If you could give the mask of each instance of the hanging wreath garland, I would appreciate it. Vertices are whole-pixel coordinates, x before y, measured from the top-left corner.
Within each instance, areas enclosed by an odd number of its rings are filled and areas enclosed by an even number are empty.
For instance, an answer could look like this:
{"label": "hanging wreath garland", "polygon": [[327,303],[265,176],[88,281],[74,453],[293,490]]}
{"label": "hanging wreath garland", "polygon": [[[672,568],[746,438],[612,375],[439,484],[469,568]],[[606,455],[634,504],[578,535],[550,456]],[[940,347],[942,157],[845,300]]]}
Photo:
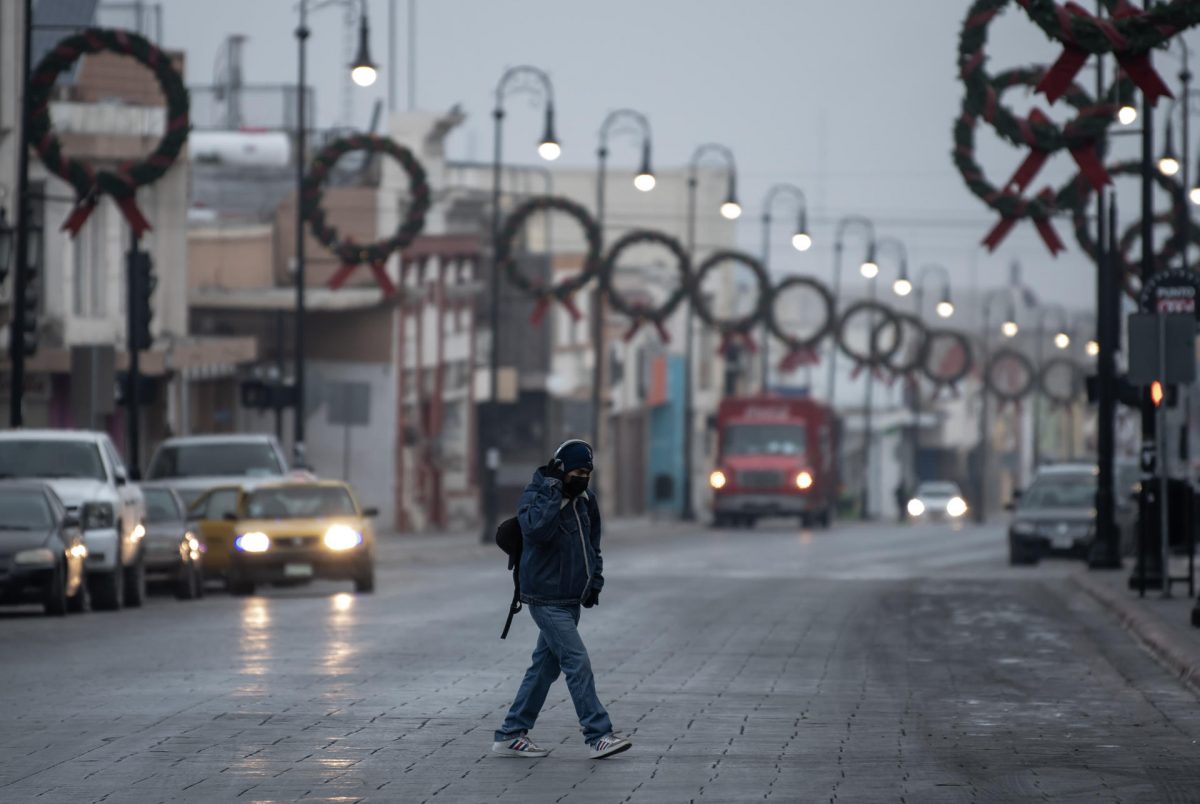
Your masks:
{"label": "hanging wreath garland", "polygon": [[[759,260],[742,252],[730,250],[719,250],[708,256],[696,269],[691,289],[692,303],[698,316],[721,334],[720,353],[726,354],[738,340],[750,351],[756,351],[757,347],[751,334],[752,330],[764,320],[771,293],[770,281],[765,268]],[[702,283],[707,274],[727,261],[738,263],[746,267],[755,276],[756,292],[755,304],[749,312],[741,316],[726,318],[718,317],[701,291]]]}
{"label": "hanging wreath garland", "polygon": [[[824,284],[810,277],[792,276],[783,280],[772,289],[766,308],[768,330],[788,348],[779,365],[780,372],[790,372],[803,365],[810,365],[818,362],[816,346],[830,334],[836,324],[836,307],[833,295]],[[783,328],[778,312],[778,303],[780,298],[793,288],[805,288],[815,294],[824,312],[808,336],[800,336]]]}
{"label": "hanging wreath garland", "polygon": [[[851,303],[842,314],[835,331],[837,346],[856,363],[851,376],[857,376],[865,367],[878,375],[880,367],[886,364],[900,347],[902,342],[899,319],[895,311],[879,302],[867,300]],[[868,329],[869,344],[866,351],[858,351],[849,339],[852,319],[863,315],[869,316]],[[890,333],[887,349],[880,349],[881,338],[888,329]],[[876,316],[882,316],[882,321],[876,322]]]}
{"label": "hanging wreath garland", "polygon": [[[341,260],[342,264],[329,281],[329,287],[336,290],[343,285],[359,264],[368,265],[377,283],[387,296],[395,295],[396,289],[384,267],[391,254],[407,247],[424,228],[426,215],[432,202],[424,168],[409,149],[388,138],[367,134],[357,134],[330,142],[316,154],[303,181],[301,191],[303,219],[308,222],[314,237]],[[358,243],[350,238],[343,238],[337,229],[329,223],[323,206],[324,184],[338,160],[346,154],[355,151],[388,155],[398,162],[409,179],[411,200],[404,217],[391,237],[371,243]]]}
{"label": "hanging wreath garland", "polygon": [[[1076,362],[1064,357],[1055,357],[1044,362],[1038,374],[1037,385],[1041,393],[1045,397],[1056,407],[1068,407],[1076,400],[1083,385],[1083,370]],[[1065,371],[1065,382],[1054,383],[1052,379],[1053,375],[1062,375]]]}
{"label": "hanging wreath garland", "polygon": [[[601,278],[610,306],[630,319],[631,325],[625,336],[625,340],[630,340],[643,325],[649,323],[655,327],[664,343],[670,340],[666,325],[667,320],[687,297],[691,281],[691,264],[687,252],[677,239],[658,231],[638,229],[628,232],[612,244],[605,259]],[[679,285],[657,306],[630,300],[614,286],[618,258],[628,248],[645,243],[652,243],[664,246],[674,256]]]}
{"label": "hanging wreath garland", "polygon": [[1054,0],[1017,0],[1029,16],[1046,34],[1064,45],[1064,50],[1038,89],[1054,102],[1083,66],[1089,55],[1113,53],[1123,71],[1131,77],[1153,105],[1159,97],[1172,97],[1170,90],[1150,63],[1149,51],[1163,45],[1178,33],[1200,23],[1200,5],[1193,0],[1179,0],[1155,5],[1145,12],[1125,0],[1111,4],[1113,20],[1106,20],[1093,15],[1080,5],[1072,2],[1060,7]]}
{"label": "hanging wreath garland", "polygon": [[925,361],[921,367],[921,372],[935,387],[933,398],[939,398],[942,388],[948,388],[956,397],[958,384],[969,375],[974,367],[974,358],[970,339],[962,332],[946,329],[931,329],[927,331],[925,342]]}
{"label": "hanging wreath garland", "polygon": [[958,58],[960,75],[965,89],[963,112],[972,117],[982,117],[993,126],[1001,137],[1013,145],[1030,148],[1030,154],[1012,178],[1022,190],[1030,182],[1049,156],[1064,150],[1068,151],[1097,190],[1108,182],[1098,151],[1098,146],[1115,118],[1118,98],[1130,96],[1132,83],[1122,75],[1113,85],[1101,104],[1068,81],[1062,92],[1079,113],[1076,119],[1061,129],[1037,108],[1027,117],[1017,116],[1000,102],[999,96],[1012,82],[1034,87],[1044,80],[1048,71],[1041,66],[1006,72],[1008,84],[998,76],[993,80],[985,70],[987,30],[994,18],[1009,4],[1010,0],[977,0],[968,11],[959,39]]}
{"label": "hanging wreath garland", "polygon": [[[1029,394],[1037,384],[1038,374],[1029,358],[1015,349],[1004,347],[992,353],[985,366],[984,379],[987,389],[1003,404],[1017,402]],[[1016,382],[1006,387],[999,382],[997,375],[1000,371],[1015,372]]]}
{"label": "hanging wreath garland", "polygon": [[[140,35],[124,30],[89,28],[62,40],[44,56],[29,77],[29,141],[48,170],[70,184],[76,195],[75,206],[61,229],[75,236],[97,205],[101,195],[110,195],[115,201],[137,237],[152,228],[136,203],[136,189],[157,182],[178,159],[187,140],[189,128],[189,97],[182,78],[172,64],[169,56]],[[166,124],[164,132],[153,152],[142,161],[122,163],[116,170],[97,170],[86,163],[64,155],[62,144],[52,127],[49,109],[51,91],[59,76],[72,67],[82,55],[109,52],[130,57],[153,73],[166,99]]]}
{"label": "hanging wreath garland", "polygon": [[[1154,170],[1151,174],[1158,186],[1166,192],[1176,206],[1174,211],[1157,214],[1154,222],[1171,224],[1172,232],[1155,256],[1156,270],[1165,270],[1182,249],[1182,233],[1179,226],[1178,204],[1183,203],[1185,213],[1190,215],[1181,184],[1173,178]],[[1077,179],[1071,186],[1071,193],[1064,200],[1073,210],[1073,224],[1076,239],[1084,252],[1094,260],[1098,259],[1098,248],[1089,224],[1086,208],[1091,195],[1089,187]],[[1139,221],[1129,225],[1118,242],[1118,255],[1125,293],[1136,300],[1139,292],[1141,267],[1140,260],[1131,260],[1128,255],[1132,246],[1140,236],[1141,225]],[[1141,161],[1123,161],[1108,167],[1112,176],[1141,176]],[[1189,227],[1191,244],[1200,244],[1200,227],[1195,222]]]}
{"label": "hanging wreath garland", "polygon": [[[507,217],[500,231],[496,249],[497,270],[503,271],[511,284],[538,300],[530,319],[535,325],[541,322],[552,301],[557,301],[565,307],[576,321],[583,317],[573,299],[574,294],[604,271],[600,230],[595,220],[584,207],[566,198],[553,196],[536,196],[522,203]],[[549,210],[559,211],[576,220],[583,231],[587,246],[583,267],[578,274],[547,286],[528,277],[520,271],[514,252],[514,245],[527,220],[536,213]]]}
{"label": "hanging wreath garland", "polygon": [[[1045,187],[1035,198],[1026,198],[1022,195],[1051,151],[1035,150],[1016,171],[1004,188],[993,185],[985,176],[975,157],[975,130],[980,117],[970,110],[970,102],[964,99],[964,108],[953,127],[953,159],[970,191],[1001,215],[1001,219],[982,241],[993,252],[1017,223],[1025,217],[1031,219],[1052,255],[1066,249],[1049,220],[1060,209],[1075,209],[1071,204],[1079,202],[1074,178],[1057,191]],[[1092,184],[1109,182],[1109,178],[1100,161],[1105,145],[1104,140],[1091,140],[1089,145],[1070,146],[1065,138],[1059,148],[1071,148],[1073,153],[1090,155],[1077,161],[1087,166],[1078,174]],[[1017,86],[1033,86],[1043,73],[1042,68],[1028,67],[1003,71],[987,84],[996,99],[1005,90]],[[1097,108],[1089,94],[1073,86],[1066,97],[1067,102],[1081,112],[1081,117],[1065,128],[1069,129],[1081,121],[1098,119],[1089,111]],[[1032,136],[1032,122],[1014,119],[1013,125]],[[1042,120],[1041,126],[1058,129],[1036,110],[1030,119]],[[995,99],[989,108],[995,118],[1003,108]],[[1101,173],[1098,177],[1092,167],[1093,158]],[[988,108],[982,118],[988,121]]]}
{"label": "hanging wreath garland", "polygon": [[[894,377],[911,377],[926,361],[926,354],[928,347],[928,330],[922,321],[915,315],[897,312],[895,316],[898,326],[897,349],[882,362]],[[915,345],[910,347],[904,336],[905,328],[915,333],[917,339]],[[878,326],[882,328],[887,324],[882,321]],[[896,359],[902,355],[907,355],[902,359]]]}

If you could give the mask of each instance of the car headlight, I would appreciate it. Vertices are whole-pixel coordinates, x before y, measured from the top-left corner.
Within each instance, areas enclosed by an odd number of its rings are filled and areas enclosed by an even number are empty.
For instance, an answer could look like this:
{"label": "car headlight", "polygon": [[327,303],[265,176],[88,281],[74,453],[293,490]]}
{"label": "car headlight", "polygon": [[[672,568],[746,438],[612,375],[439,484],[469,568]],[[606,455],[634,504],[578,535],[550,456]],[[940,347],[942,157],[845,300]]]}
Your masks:
{"label": "car headlight", "polygon": [[908,501],[906,508],[909,515],[913,517],[920,517],[925,511],[925,505],[920,499],[914,498]]}
{"label": "car headlight", "polygon": [[265,533],[259,532],[248,532],[238,536],[234,543],[236,548],[244,552],[253,553],[259,553],[267,551],[270,546],[270,539]]}
{"label": "car headlight", "polygon": [[337,524],[332,526],[326,531],[323,540],[326,547],[334,551],[343,551],[355,548],[362,543],[363,538],[360,532],[346,525]]}
{"label": "car headlight", "polygon": [[145,537],[146,533],[145,526],[139,523],[133,530],[131,534],[131,539],[135,541],[139,540]]}
{"label": "car headlight", "polygon": [[55,555],[53,551],[47,548],[37,548],[18,552],[14,557],[15,564],[22,566],[53,566],[55,559]]}
{"label": "car headlight", "polygon": [[709,480],[710,486],[714,489],[720,489],[726,486],[727,482],[727,476],[720,470],[714,470],[710,475]]}
{"label": "car headlight", "polygon": [[1037,528],[1034,523],[1026,521],[1017,521],[1012,524],[1011,530],[1014,534],[1031,536],[1037,534]]}
{"label": "car headlight", "polygon": [[812,487],[814,482],[812,474],[807,471],[800,471],[796,478],[796,486],[801,490],[806,490]]}
{"label": "car headlight", "polygon": [[115,520],[115,509],[111,503],[99,502],[92,502],[83,505],[80,519],[84,530],[106,529],[113,527]]}
{"label": "car headlight", "polygon": [[950,499],[946,505],[946,513],[951,517],[955,518],[960,517],[966,513],[967,509],[967,505],[961,497],[956,496]]}

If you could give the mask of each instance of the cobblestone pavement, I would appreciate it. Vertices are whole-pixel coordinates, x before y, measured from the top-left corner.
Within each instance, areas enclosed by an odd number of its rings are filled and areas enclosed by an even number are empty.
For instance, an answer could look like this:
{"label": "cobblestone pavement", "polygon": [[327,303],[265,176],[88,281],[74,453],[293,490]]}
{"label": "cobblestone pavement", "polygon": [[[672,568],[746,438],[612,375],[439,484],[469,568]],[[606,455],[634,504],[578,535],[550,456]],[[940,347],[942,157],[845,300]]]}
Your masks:
{"label": "cobblestone pavement", "polygon": [[401,549],[385,549],[377,594],[356,597],[337,584],[274,590],[245,600],[216,595],[194,604],[161,597],[142,610],[50,621],[15,609],[0,615],[0,758],[0,802],[320,801],[443,802],[805,802],[1200,801],[1200,705],[1067,578],[1067,564],[1009,569],[998,529],[899,528],[879,525],[807,533],[780,527],[746,531],[695,530],[623,535],[606,546],[606,592],[583,622],[601,695],[619,729],[633,735],[635,749],[604,763],[588,760],[564,683],[556,683],[534,736],[555,750],[543,760],[506,760],[489,756],[491,733],[501,720],[533,648],[535,628],[523,613],[506,642],[497,639],[511,589],[500,554],[466,554],[416,564]]}

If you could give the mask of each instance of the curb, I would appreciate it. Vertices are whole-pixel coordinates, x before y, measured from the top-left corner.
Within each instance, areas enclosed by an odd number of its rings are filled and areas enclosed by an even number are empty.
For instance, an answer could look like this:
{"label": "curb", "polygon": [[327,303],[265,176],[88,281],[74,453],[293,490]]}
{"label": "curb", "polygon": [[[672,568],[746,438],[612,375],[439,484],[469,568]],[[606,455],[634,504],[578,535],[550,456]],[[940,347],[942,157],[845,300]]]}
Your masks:
{"label": "curb", "polygon": [[1180,646],[1178,638],[1153,615],[1138,606],[1134,600],[1112,590],[1085,574],[1074,574],[1070,577],[1075,584],[1114,615],[1127,632],[1162,665],[1193,693],[1200,696],[1200,650],[1189,650]]}

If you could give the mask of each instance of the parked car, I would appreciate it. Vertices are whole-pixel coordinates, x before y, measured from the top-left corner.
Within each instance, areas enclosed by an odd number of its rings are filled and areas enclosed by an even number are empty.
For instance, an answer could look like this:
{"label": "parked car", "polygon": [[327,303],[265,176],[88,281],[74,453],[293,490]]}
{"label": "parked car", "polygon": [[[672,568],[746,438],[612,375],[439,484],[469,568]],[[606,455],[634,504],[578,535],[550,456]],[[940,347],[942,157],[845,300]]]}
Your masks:
{"label": "parked car", "polygon": [[2,481],[0,485],[0,604],[42,603],[46,614],[60,616],[68,612],[81,612],[87,610],[89,601],[86,579],[86,562],[87,552],[77,518],[68,512],[64,504],[47,484],[33,481]]}
{"label": "parked car", "polygon": [[213,489],[197,501],[192,512],[200,517],[195,525],[207,547],[205,555],[205,573],[225,573],[231,593],[242,595],[252,594],[258,584],[290,585],[304,583],[314,579],[353,580],[357,592],[374,591],[374,534],[370,519],[377,515],[376,509],[362,508],[347,484],[335,481],[263,483],[249,488],[233,486]]}
{"label": "parked car", "polygon": [[203,595],[204,579],[202,563],[203,544],[187,524],[186,509],[180,496],[169,487],[145,485],[143,489],[147,513],[146,518],[145,555],[146,569],[149,580],[164,580],[170,582],[178,599],[185,600],[195,599]]}
{"label": "parked car", "polygon": [[906,510],[909,522],[956,521],[961,521],[967,512],[968,507],[960,489],[956,483],[948,481],[924,481],[918,485],[913,495],[906,504]]}
{"label": "parked car", "polygon": [[145,512],[144,500],[140,487],[130,482],[126,468],[107,434],[102,432],[75,430],[16,430],[0,432],[0,478],[44,479],[63,502],[68,512],[80,521],[86,548],[89,594],[96,609],[116,610],[126,605],[139,607],[145,599],[145,570],[142,547]]}
{"label": "parked car", "polygon": [[282,478],[288,472],[288,465],[280,446],[274,436],[259,434],[223,434],[176,437],[165,440],[158,447],[149,462],[146,479],[159,485],[169,486],[178,492],[185,504],[189,506],[208,490],[220,486],[237,485],[244,481]]}
{"label": "parked car", "polygon": [[[1032,564],[1047,556],[1069,556],[1086,557],[1095,535],[1095,500],[1098,470],[1093,464],[1075,464],[1047,465],[1038,469],[1029,488],[1017,496],[1012,505],[1013,514],[1008,533],[1011,564]],[[1122,552],[1127,554],[1134,541],[1136,509],[1118,499],[1116,514]]]}

